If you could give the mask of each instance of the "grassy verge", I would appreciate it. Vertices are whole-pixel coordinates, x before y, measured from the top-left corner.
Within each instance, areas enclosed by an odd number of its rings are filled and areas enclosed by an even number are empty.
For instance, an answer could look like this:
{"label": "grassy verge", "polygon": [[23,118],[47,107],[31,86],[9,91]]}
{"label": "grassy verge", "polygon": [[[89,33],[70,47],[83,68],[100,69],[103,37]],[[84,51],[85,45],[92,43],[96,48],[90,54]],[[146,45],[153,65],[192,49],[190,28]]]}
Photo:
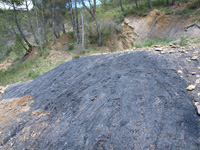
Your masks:
{"label": "grassy verge", "polygon": [[18,82],[22,82],[35,79],[36,78],[39,76],[52,69],[56,66],[65,61],[63,60],[59,60],[54,64],[50,61],[44,57],[41,57],[38,55],[20,64],[13,67],[10,67],[5,70],[0,70],[0,84],[4,86],[7,85],[12,84]]}
{"label": "grassy verge", "polygon": [[165,39],[167,38],[164,38],[160,39],[148,39],[144,42],[143,43],[139,42],[136,42],[134,46],[137,48],[145,47],[149,47],[153,45],[162,45],[160,46],[170,45],[168,44],[172,41]]}
{"label": "grassy verge", "polygon": [[[62,63],[66,61],[66,58],[62,57],[62,54],[59,54],[54,60],[48,59],[51,57],[50,52],[52,49],[48,46],[45,47],[44,52],[41,56],[40,48],[38,48],[38,54],[37,54],[33,57],[27,60],[20,64],[16,65],[12,67],[12,66],[4,70],[0,70],[0,85],[4,86],[19,82],[23,82],[35,79],[36,78],[41,75],[57,66]],[[64,52],[63,50],[63,53],[66,53],[70,56],[74,59],[81,57],[90,55],[94,53],[97,53],[98,48],[97,45],[93,44],[91,44],[86,47],[85,53],[84,55],[81,49],[82,48],[76,48],[75,50],[73,46],[69,44],[69,46],[67,50]],[[18,63],[16,62],[20,59],[19,58],[15,56],[16,59],[13,64]],[[69,56],[69,60],[71,59],[71,57],[70,58]]]}

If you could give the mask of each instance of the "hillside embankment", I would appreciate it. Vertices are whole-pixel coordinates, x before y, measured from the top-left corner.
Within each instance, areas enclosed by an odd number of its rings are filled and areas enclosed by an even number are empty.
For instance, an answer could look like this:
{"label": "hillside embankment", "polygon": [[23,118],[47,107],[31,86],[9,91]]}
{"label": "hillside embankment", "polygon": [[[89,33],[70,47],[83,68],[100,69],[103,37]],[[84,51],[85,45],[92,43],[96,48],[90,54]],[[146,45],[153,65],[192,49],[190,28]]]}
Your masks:
{"label": "hillside embankment", "polygon": [[123,49],[130,49],[134,47],[137,42],[141,42],[142,43],[146,41],[148,39],[162,39],[164,38],[174,43],[177,43],[181,38],[182,37],[190,39],[191,38],[199,38],[200,32],[200,24],[196,19],[194,22],[194,19],[195,15],[188,16],[178,15],[167,15],[163,12],[160,11],[156,9],[153,9],[148,15],[144,16],[127,16],[122,24],[122,28],[121,34],[120,34],[114,39],[112,43],[117,47]]}

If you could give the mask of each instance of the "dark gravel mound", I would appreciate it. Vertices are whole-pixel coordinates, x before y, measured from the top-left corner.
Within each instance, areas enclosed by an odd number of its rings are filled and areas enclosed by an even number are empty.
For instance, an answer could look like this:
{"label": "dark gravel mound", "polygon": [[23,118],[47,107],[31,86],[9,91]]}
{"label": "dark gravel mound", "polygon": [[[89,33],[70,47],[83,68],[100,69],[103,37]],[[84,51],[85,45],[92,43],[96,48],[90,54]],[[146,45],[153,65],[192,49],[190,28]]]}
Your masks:
{"label": "dark gravel mound", "polygon": [[62,64],[38,78],[30,82],[17,84],[9,87],[5,92],[4,99],[27,96],[33,97],[34,103],[30,104],[30,109],[21,113],[16,121],[2,131],[0,143],[2,149],[16,149],[20,150],[24,149],[51,150],[77,150],[81,149],[134,150],[154,149],[165,150],[170,149],[174,150],[178,149],[183,150],[195,150],[199,149],[200,126],[193,102],[193,98],[185,89],[188,85],[184,79],[180,76],[174,68],[175,62],[170,60],[166,60],[164,56],[160,56],[152,53],[140,52],[123,53],[88,57],[73,60]]}

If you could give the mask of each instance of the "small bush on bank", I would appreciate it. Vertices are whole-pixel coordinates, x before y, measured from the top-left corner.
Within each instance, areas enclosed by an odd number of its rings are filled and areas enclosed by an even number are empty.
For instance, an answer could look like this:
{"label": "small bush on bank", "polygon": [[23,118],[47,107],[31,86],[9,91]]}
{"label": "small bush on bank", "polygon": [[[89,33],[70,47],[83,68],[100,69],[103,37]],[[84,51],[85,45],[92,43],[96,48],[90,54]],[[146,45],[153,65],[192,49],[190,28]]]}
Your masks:
{"label": "small bush on bank", "polygon": [[69,52],[70,51],[74,49],[74,45],[73,44],[69,44],[68,47]]}
{"label": "small bush on bank", "polygon": [[31,70],[30,72],[29,70],[28,76],[32,79],[34,79],[40,76],[40,74],[36,71]]}
{"label": "small bush on bank", "polygon": [[147,39],[145,42],[141,43],[143,42],[137,42],[133,45],[137,48],[145,47],[149,47],[153,45],[158,45],[156,44],[160,45],[164,45],[162,46],[167,45],[171,42],[171,41],[165,38],[162,38],[158,39]]}
{"label": "small bush on bank", "polygon": [[188,45],[188,42],[187,37],[181,37],[180,42],[178,43],[181,47],[182,46]]}

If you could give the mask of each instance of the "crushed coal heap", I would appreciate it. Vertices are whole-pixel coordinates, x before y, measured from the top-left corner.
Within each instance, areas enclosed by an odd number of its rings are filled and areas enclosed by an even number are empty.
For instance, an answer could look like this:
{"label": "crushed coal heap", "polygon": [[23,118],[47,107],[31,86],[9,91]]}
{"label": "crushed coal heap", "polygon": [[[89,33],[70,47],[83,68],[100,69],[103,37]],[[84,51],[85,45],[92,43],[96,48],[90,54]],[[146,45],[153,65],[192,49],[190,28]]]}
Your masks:
{"label": "crushed coal heap", "polygon": [[7,88],[4,95],[0,100],[1,105],[0,109],[6,109],[4,117],[2,116],[0,120],[0,149],[13,149],[20,150],[24,149],[47,150],[66,150],[89,149],[126,150],[156,149],[160,150],[167,149],[195,150],[199,149],[200,126],[199,117],[196,113],[193,101],[193,97],[186,91],[187,83],[180,75],[174,67],[180,65],[175,62],[160,55],[143,51],[131,52],[84,57],[66,62],[32,81],[12,85]]}

